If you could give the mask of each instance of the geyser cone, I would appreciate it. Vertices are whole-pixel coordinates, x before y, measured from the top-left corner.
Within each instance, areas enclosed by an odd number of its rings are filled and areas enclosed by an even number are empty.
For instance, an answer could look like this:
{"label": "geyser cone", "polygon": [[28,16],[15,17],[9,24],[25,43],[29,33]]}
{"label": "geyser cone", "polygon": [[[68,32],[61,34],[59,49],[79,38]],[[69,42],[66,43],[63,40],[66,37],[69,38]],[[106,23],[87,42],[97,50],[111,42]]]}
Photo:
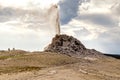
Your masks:
{"label": "geyser cone", "polygon": [[101,53],[93,49],[88,49],[77,39],[71,36],[65,35],[57,35],[52,39],[52,43],[49,45],[48,46],[45,50],[45,51],[50,52],[55,52],[68,55],[69,56],[79,57],[88,56],[93,56],[91,57],[95,56],[94,57],[99,56],[100,53],[101,55]]}

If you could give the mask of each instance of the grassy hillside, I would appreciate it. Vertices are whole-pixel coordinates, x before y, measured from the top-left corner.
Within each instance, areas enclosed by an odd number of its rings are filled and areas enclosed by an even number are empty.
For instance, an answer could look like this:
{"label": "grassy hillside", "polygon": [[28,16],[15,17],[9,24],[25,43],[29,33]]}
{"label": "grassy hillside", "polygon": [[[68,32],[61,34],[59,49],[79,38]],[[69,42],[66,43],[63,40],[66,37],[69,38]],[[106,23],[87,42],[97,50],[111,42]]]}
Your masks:
{"label": "grassy hillside", "polygon": [[14,50],[16,51],[0,51],[0,80],[38,80],[119,80],[120,78],[120,61],[119,59],[111,58],[113,57],[103,56],[97,57],[89,56],[81,58],[77,59],[79,58],[70,57],[66,55],[62,54],[46,52],[29,52],[18,50]]}
{"label": "grassy hillside", "polygon": [[65,55],[55,53],[43,52],[32,53],[23,51],[4,51],[0,52],[0,73],[5,73],[18,72],[27,71],[36,70],[40,70],[40,69],[49,67],[62,65],[75,63],[78,62],[79,62],[79,60],[75,58],[70,57]]}

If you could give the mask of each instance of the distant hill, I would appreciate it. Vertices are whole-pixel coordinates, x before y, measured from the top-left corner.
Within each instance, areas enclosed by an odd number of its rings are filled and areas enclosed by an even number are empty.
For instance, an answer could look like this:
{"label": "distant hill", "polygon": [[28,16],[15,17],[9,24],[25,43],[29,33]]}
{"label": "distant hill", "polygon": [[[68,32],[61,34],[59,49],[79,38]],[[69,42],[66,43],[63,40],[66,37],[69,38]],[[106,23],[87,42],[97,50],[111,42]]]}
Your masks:
{"label": "distant hill", "polygon": [[120,55],[116,54],[104,54],[104,55],[112,57],[119,59],[120,59]]}

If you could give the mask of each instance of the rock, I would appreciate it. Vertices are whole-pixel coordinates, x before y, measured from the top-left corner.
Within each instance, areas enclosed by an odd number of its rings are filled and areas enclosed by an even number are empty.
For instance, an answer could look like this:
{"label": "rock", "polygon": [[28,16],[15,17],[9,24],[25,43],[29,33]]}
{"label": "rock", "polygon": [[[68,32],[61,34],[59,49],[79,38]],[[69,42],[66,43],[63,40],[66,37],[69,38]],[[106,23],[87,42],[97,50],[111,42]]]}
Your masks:
{"label": "rock", "polygon": [[77,39],[71,36],[69,36],[64,34],[62,35],[57,35],[52,39],[52,43],[47,46],[49,47],[46,47],[45,51],[48,52],[54,52],[68,55],[69,56],[80,57],[86,56],[90,55],[88,56],[92,55],[97,56],[98,54],[102,54],[101,53],[93,49],[88,49]]}
{"label": "rock", "polygon": [[48,74],[52,75],[57,73],[57,71],[56,70],[52,70],[48,72],[50,73]]}
{"label": "rock", "polygon": [[84,74],[88,74],[89,73],[84,70],[80,69],[77,71],[84,73]]}

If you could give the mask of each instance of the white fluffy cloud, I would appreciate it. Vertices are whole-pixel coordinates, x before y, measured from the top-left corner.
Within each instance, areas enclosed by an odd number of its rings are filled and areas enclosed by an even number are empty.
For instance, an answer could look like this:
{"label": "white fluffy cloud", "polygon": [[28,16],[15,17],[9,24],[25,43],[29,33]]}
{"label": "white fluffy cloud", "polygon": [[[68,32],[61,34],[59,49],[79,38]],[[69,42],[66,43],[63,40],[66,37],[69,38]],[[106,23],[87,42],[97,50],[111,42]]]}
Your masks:
{"label": "white fluffy cloud", "polygon": [[56,4],[61,0],[43,0],[45,1],[41,0],[0,0],[0,5],[6,7],[12,7],[17,8],[28,9],[41,8],[45,8],[50,7],[51,4]]}
{"label": "white fluffy cloud", "polygon": [[6,49],[10,47],[11,48],[15,47],[16,48],[24,49],[29,50],[40,50],[44,48],[44,46],[45,46],[50,42],[52,38],[56,33],[56,28],[58,16],[58,9],[56,5],[55,4],[59,1],[57,0],[50,0],[52,1],[44,0],[45,1],[39,0],[10,0],[12,1],[6,0],[0,0],[0,35],[1,36],[0,40],[0,49]]}
{"label": "white fluffy cloud", "polygon": [[[82,41],[86,46],[90,48],[94,48],[103,52],[108,53],[118,53],[119,55],[120,51],[119,48],[120,40],[119,36],[120,32],[120,25],[119,27],[120,19],[120,0],[87,0],[83,2],[79,6],[78,15],[74,18],[67,24],[62,27],[64,31],[63,32],[76,37]],[[67,28],[65,27],[64,26],[68,26]]]}
{"label": "white fluffy cloud", "polygon": [[55,34],[56,29],[55,28],[56,23],[54,23],[56,19],[56,9],[52,10],[50,8],[51,5],[58,3],[60,10],[61,29],[62,33],[66,34],[71,35],[79,39],[84,43],[86,47],[90,48],[94,48],[103,52],[110,53],[120,53],[119,47],[120,43],[120,37],[119,39],[120,29],[120,0],[43,0],[0,0],[0,36],[2,36],[0,39],[0,49],[5,49],[9,47],[13,47],[18,48],[29,50],[40,50],[44,48],[51,40],[52,38]]}

